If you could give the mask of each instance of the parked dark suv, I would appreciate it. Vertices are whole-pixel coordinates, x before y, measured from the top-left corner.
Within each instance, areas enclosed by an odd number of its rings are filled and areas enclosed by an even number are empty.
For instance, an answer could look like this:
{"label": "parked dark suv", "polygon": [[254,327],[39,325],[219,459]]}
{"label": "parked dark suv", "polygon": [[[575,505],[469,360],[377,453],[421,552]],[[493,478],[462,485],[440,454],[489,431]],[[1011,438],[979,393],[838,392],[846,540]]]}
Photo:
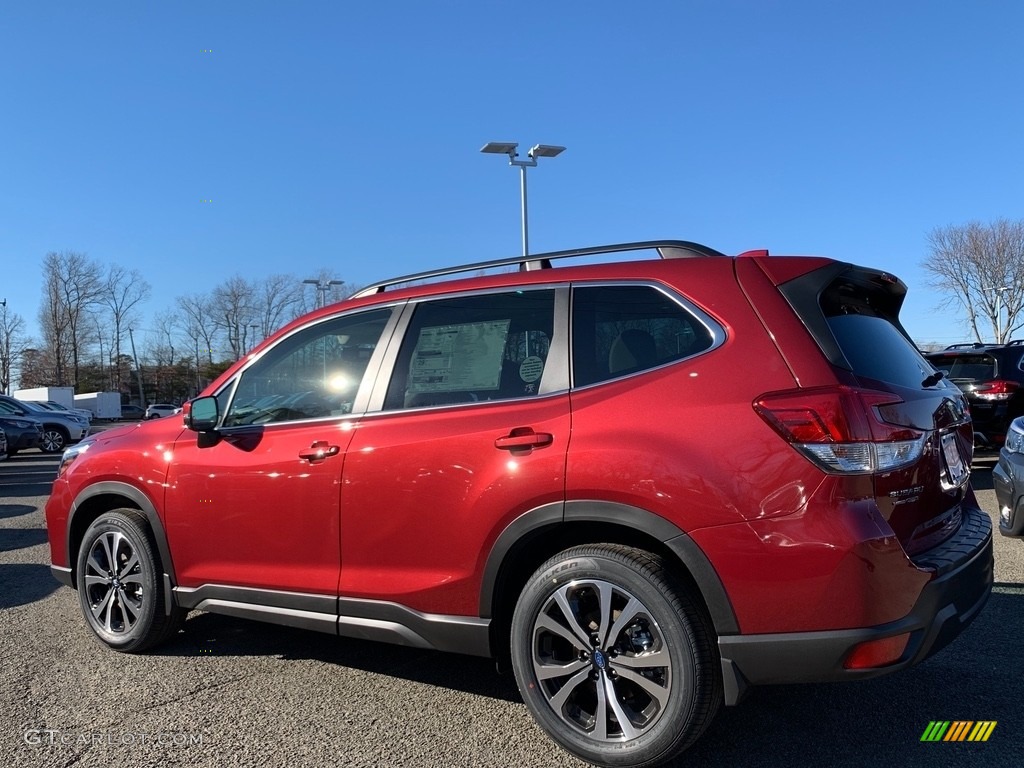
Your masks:
{"label": "parked dark suv", "polygon": [[1024,415],[1024,340],[1018,340],[1003,344],[957,344],[938,352],[925,354],[929,362],[962,390],[967,398],[974,427],[974,438],[977,448],[998,450],[1005,441],[1010,422],[1018,416]]}
{"label": "parked dark suv", "polygon": [[[54,575],[77,590],[86,623],[103,642],[121,651],[139,652],[173,635],[189,609],[223,612],[341,635],[509,659],[525,702],[540,725],[565,749],[598,765],[646,766],[667,760],[697,739],[723,704],[736,704],[750,684],[861,679],[909,667],[940,650],[975,618],[991,591],[992,527],[968,483],[973,440],[963,395],[924,361],[898,322],[906,286],[885,272],[819,258],[771,257],[764,251],[729,257],[697,244],[669,240],[532,256],[400,278],[300,318],[269,338],[185,407],[182,417],[108,430],[65,452],[46,512]],[[611,263],[564,266],[575,255]],[[496,267],[499,274],[450,279]]]}

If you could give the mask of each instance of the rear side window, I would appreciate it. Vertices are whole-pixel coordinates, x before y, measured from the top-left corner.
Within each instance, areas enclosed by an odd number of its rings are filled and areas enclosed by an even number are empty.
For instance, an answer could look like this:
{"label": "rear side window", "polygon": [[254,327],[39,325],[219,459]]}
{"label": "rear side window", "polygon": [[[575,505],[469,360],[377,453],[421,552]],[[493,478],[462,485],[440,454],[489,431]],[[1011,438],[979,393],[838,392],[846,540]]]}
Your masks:
{"label": "rear side window", "polygon": [[646,370],[699,353],[711,347],[714,340],[713,334],[698,318],[663,292],[651,286],[619,286],[581,287],[574,289],[572,303],[572,331],[573,385],[579,387]]}
{"label": "rear side window", "polygon": [[499,294],[486,294],[425,302],[417,306],[405,336],[385,400],[386,409],[412,408],[530,397],[539,393],[553,332],[555,290],[542,289]]}

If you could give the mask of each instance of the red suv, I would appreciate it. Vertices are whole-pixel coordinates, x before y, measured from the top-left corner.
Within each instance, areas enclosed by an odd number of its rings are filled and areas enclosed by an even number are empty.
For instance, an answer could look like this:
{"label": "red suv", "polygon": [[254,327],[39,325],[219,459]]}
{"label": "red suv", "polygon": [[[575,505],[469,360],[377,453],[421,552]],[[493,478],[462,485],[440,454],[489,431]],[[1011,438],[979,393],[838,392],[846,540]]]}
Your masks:
{"label": "red suv", "polygon": [[[973,620],[989,596],[993,573],[991,525],[969,486],[973,432],[962,394],[923,359],[897,320],[906,286],[888,273],[821,258],[771,257],[764,251],[729,257],[693,243],[665,241],[548,254],[473,265],[400,278],[299,318],[234,365],[178,416],[106,431],[66,451],[46,511],[54,575],[77,590],[87,625],[103,642],[120,651],[142,651],[176,632],[189,609],[219,612],[373,640],[510,659],[522,696],[539,724],[565,749],[600,766],[651,765],[671,758],[698,738],[722,704],[736,704],[749,684],[861,679],[911,666],[940,650]],[[575,255],[606,263],[564,266]],[[450,279],[496,267],[500,274]]]}

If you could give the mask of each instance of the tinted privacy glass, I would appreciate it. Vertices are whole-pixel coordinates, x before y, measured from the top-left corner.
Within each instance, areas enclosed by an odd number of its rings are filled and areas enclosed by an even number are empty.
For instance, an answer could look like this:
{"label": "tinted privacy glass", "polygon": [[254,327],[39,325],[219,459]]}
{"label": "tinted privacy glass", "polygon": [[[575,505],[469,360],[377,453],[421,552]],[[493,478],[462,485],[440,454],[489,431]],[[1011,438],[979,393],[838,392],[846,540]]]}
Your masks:
{"label": "tinted privacy glass", "polygon": [[828,317],[828,323],[837,342],[857,375],[905,387],[920,389],[924,380],[932,373],[932,369],[908,339],[888,319],[864,314],[851,314]]}
{"label": "tinted privacy glass", "polygon": [[333,319],[303,330],[280,342],[242,374],[224,422],[225,427],[345,415],[350,412],[369,359],[392,312],[389,308],[362,314]]}
{"label": "tinted privacy glass", "polygon": [[385,408],[407,408],[525,397],[538,394],[553,331],[554,290],[537,290],[463,297],[424,303],[416,307],[409,329],[406,333],[385,402]]}
{"label": "tinted privacy glass", "polygon": [[582,287],[574,290],[572,302],[573,374],[573,386],[583,386],[648,369],[699,353],[713,345],[713,335],[703,323],[667,295],[650,286],[606,286],[602,287]]}

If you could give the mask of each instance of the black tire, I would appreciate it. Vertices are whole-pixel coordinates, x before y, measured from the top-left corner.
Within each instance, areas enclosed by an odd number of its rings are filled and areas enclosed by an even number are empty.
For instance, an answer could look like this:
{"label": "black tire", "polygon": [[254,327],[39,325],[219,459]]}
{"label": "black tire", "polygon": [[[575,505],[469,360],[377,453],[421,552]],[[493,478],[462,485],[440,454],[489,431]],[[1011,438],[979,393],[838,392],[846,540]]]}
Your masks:
{"label": "black tire", "polygon": [[79,600],[87,624],[101,642],[117,650],[130,653],[143,651],[162,642],[177,632],[186,617],[186,611],[175,607],[167,614],[159,560],[144,517],[134,510],[120,509],[104,513],[87,529],[78,553],[76,575]]}
{"label": "black tire", "polygon": [[683,751],[699,738],[721,708],[722,688],[719,658],[710,619],[660,557],[641,550],[615,545],[588,545],[565,550],[542,565],[527,582],[514,611],[511,639],[512,662],[521,696],[539,725],[565,750],[598,766],[635,767],[658,765]]}
{"label": "black tire", "polygon": [[39,447],[42,452],[47,453],[57,453],[62,452],[69,442],[69,433],[62,427],[51,425],[45,425]]}

